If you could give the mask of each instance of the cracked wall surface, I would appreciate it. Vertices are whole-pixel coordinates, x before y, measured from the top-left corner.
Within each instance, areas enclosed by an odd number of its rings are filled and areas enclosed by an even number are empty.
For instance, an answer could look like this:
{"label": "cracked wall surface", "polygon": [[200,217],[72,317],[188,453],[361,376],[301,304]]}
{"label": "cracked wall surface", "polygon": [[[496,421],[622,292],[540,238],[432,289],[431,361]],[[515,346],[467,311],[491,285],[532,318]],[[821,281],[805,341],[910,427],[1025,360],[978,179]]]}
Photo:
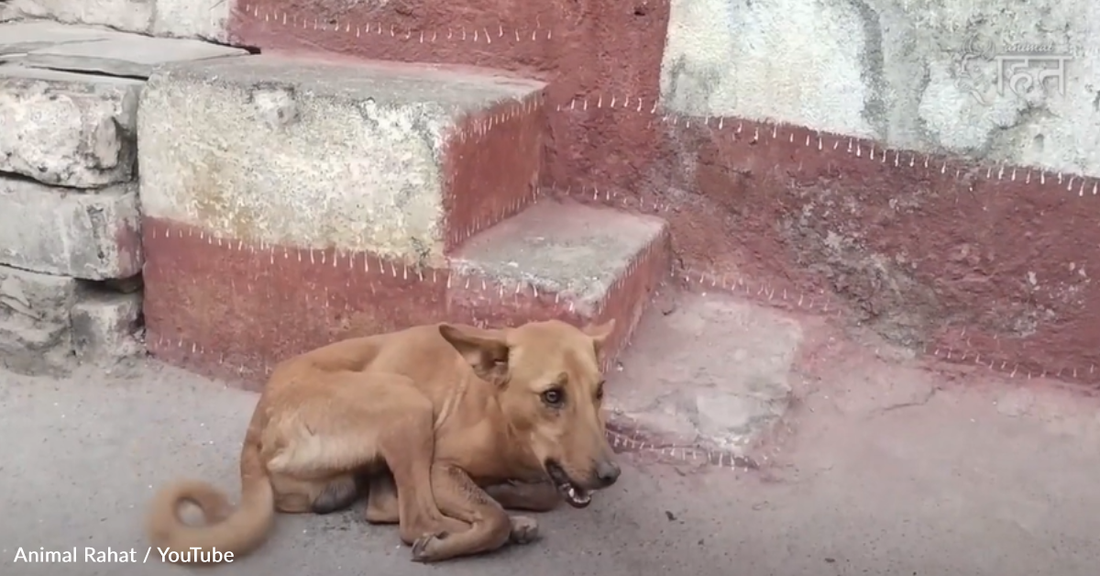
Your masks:
{"label": "cracked wall surface", "polygon": [[[1100,203],[1100,146],[1096,146],[1100,101],[1096,50],[1089,47],[1100,20],[1100,8],[1090,5],[1022,4],[985,0],[955,6],[903,0],[693,0],[516,4],[499,0],[447,3],[407,0],[392,3],[345,0],[204,0],[193,5],[194,16],[228,14],[227,24],[214,35],[269,52],[323,52],[373,60],[478,66],[545,81],[546,119],[537,186],[613,206],[657,214],[669,222],[674,262],[682,276],[725,286],[754,284],[756,296],[816,302],[824,313],[822,294],[839,295],[857,319],[901,343],[1015,373],[1049,372],[1099,384],[1100,288],[1087,276],[1100,266]],[[999,58],[1012,50],[1049,58],[1024,64],[1022,76],[997,86]],[[456,245],[485,219],[472,207],[447,241]],[[1064,85],[1055,76],[1030,86],[1023,81],[1060,62],[1065,64]],[[475,192],[494,171],[476,168],[464,185]],[[182,0],[156,0],[153,18],[163,15]],[[336,184],[313,189],[346,189],[346,175],[335,171]],[[70,5],[52,0],[17,0],[19,5]],[[359,38],[365,23],[373,23],[374,35]],[[89,8],[128,0],[92,0]],[[278,98],[268,98],[267,106],[278,115]],[[195,18],[179,17],[182,28]]]}
{"label": "cracked wall surface", "polygon": [[[912,0],[847,0],[840,2],[793,0],[672,0],[667,42],[661,69],[661,100],[666,110],[693,115],[728,116],[793,123],[830,132],[875,139],[892,147],[928,152],[943,152],[1094,176],[1100,175],[1100,50],[1090,41],[1100,30],[1100,5],[1085,3],[1010,3],[1004,0],[982,0],[954,5]],[[1010,86],[1014,63],[997,58],[1013,51],[1038,56],[1064,56],[1064,94],[1055,76],[1029,86],[1022,79]],[[1033,62],[1026,69],[1055,68],[1058,61]],[[999,63],[1005,82],[995,85]]]}

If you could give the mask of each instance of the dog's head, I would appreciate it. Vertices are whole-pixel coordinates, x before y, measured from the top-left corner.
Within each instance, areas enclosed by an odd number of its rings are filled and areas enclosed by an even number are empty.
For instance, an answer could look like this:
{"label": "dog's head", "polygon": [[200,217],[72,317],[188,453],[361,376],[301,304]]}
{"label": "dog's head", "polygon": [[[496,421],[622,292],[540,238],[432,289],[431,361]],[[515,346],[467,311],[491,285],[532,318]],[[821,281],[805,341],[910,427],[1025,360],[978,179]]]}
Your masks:
{"label": "dog's head", "polygon": [[569,504],[579,508],[589,505],[591,491],[609,486],[617,480],[620,470],[605,435],[605,416],[602,409],[603,377],[599,368],[600,354],[614,327],[613,321],[580,329],[560,321],[533,322],[515,328],[491,330],[445,324],[440,326],[440,333],[470,364],[479,377],[496,385],[498,399],[515,437],[538,462]]}

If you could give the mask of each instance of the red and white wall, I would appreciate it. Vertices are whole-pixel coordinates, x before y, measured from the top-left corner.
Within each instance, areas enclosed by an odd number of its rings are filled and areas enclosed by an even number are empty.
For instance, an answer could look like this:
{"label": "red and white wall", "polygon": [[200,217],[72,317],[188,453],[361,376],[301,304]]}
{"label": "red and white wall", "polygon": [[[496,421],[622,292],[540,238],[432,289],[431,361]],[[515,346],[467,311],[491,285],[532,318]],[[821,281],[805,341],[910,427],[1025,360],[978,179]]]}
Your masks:
{"label": "red and white wall", "polygon": [[[1100,26],[1100,8],[1087,3],[933,5],[906,0],[830,3],[801,0],[554,1],[537,3],[473,0],[465,2],[313,0],[158,0],[136,21],[131,9],[151,3],[119,0],[90,2],[80,15],[51,0],[14,0],[1,15],[54,12],[66,18],[162,34],[194,36],[271,50],[323,52],[355,57],[484,66],[547,82],[548,124],[541,183],[592,201],[660,215],[670,222],[678,272],[686,280],[820,313],[845,310],[889,336],[920,351],[1024,377],[1046,374],[1091,384],[1100,383],[1100,293],[1091,278],[1100,268],[1100,154],[1098,56],[1092,43]],[[1064,94],[1055,77],[1027,86],[1039,63],[1018,67],[1015,84],[996,86],[999,57],[1016,49],[1040,56],[1064,56]]]}

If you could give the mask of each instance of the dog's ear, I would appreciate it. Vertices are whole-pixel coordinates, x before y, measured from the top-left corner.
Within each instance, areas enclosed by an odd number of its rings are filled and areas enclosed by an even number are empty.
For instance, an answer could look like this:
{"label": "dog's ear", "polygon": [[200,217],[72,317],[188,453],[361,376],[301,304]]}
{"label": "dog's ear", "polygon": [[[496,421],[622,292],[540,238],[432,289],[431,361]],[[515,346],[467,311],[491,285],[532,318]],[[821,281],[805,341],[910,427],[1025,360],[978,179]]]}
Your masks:
{"label": "dog's ear", "polygon": [[615,325],[615,319],[613,318],[601,325],[590,324],[584,327],[582,331],[591,338],[592,338],[597,357],[600,358],[606,341],[613,332]]}
{"label": "dog's ear", "polygon": [[441,324],[438,329],[442,337],[456,349],[471,366],[477,375],[484,380],[499,383],[506,377],[509,352],[504,332],[499,330],[487,330],[463,325]]}

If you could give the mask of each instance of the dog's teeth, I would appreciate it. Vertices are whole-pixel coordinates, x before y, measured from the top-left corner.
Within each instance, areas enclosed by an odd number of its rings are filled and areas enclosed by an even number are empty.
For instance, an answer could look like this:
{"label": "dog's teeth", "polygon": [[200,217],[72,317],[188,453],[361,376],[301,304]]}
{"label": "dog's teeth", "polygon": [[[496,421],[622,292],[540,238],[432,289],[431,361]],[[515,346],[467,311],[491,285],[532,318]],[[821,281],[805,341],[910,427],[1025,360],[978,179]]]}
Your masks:
{"label": "dog's teeth", "polygon": [[573,487],[569,487],[568,489],[568,493],[571,499],[577,499],[577,494],[574,488]]}

